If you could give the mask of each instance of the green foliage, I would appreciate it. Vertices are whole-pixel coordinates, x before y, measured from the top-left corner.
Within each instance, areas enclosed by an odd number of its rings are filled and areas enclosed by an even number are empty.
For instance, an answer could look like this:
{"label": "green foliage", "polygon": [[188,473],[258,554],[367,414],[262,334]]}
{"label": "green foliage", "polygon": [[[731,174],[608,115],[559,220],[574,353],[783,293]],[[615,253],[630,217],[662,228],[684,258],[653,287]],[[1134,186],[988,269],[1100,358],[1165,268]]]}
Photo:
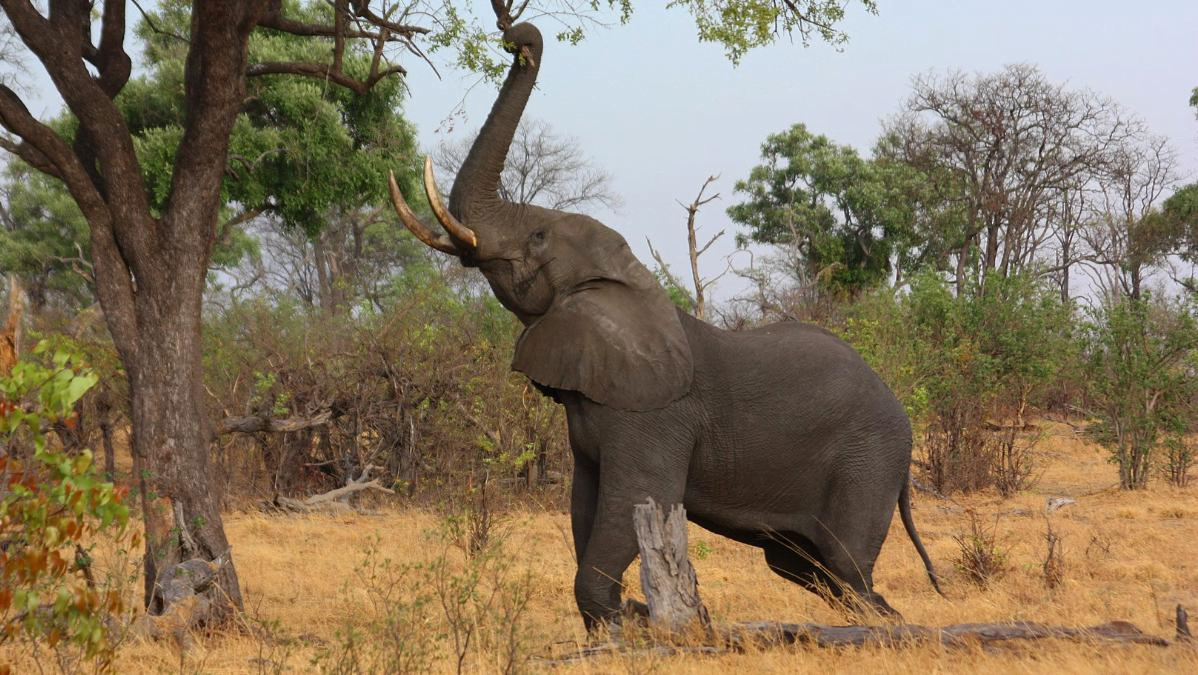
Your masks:
{"label": "green foliage", "polygon": [[1071,333],[1071,308],[1060,303],[1056,289],[1028,275],[987,276],[985,285],[973,285],[960,297],[940,275],[928,269],[912,278],[909,292],[898,295],[884,288],[865,295],[846,310],[841,335],[855,347],[902,401],[923,437],[923,449],[931,480],[940,490],[971,490],[996,485],[1004,494],[1019,489],[1030,473],[1023,440],[991,432],[985,427],[991,419],[1015,427],[1021,425],[1030,409],[1043,400],[1061,372],[1073,362],[1076,351]]}
{"label": "green foliage", "polygon": [[[805,47],[815,36],[837,47],[847,42],[849,36],[836,26],[844,19],[847,2],[843,0],[802,0],[793,3],[770,0],[671,0],[667,7],[686,7],[695,19],[700,41],[718,43],[724,46],[728,57],[734,63],[739,63],[744,54],[754,48],[771,44],[781,34],[792,36],[797,33]],[[863,7],[871,14],[877,14],[876,2],[872,0],[860,0]]]}
{"label": "green foliage", "polygon": [[[96,585],[91,573],[88,548],[99,534],[116,541],[125,540],[129,509],[122,503],[123,492],[97,477],[89,450],[72,457],[48,445],[45,431],[53,423],[75,424],[75,405],[98,379],[74,353],[50,350],[44,341],[33,352],[41,361],[20,361],[8,376],[0,379],[0,446],[9,449],[0,460],[0,474],[4,482],[0,510],[0,536],[6,544],[0,555],[0,644],[15,643],[29,647],[35,660],[40,649],[57,649],[61,663],[64,650],[73,650],[75,658],[91,659],[101,671],[110,667],[114,637],[108,617],[122,609],[121,594]],[[32,445],[32,453],[15,451],[26,444]]]}
{"label": "green foliage", "polygon": [[923,419],[928,402],[917,352],[918,346],[911,337],[913,329],[907,303],[890,289],[882,287],[865,294],[845,310],[844,322],[837,330],[838,334],[855,349],[901,401],[912,419]]}
{"label": "green foliage", "polygon": [[[385,78],[363,95],[308,78],[269,76],[248,79],[245,110],[237,120],[230,141],[230,164],[221,190],[231,218],[236,212],[261,210],[314,237],[330,213],[350,211],[385,201],[385,175],[392,169],[405,184],[415,180],[418,163],[414,129],[399,114],[404,85],[399,78]],[[138,31],[147,46],[148,74],[130,81],[117,101],[137,138],[139,155],[155,209],[161,210],[170,188],[175,153],[183,133],[183,73],[186,45],[143,22]],[[249,62],[304,61],[324,46],[331,50],[332,38],[302,37],[271,31],[257,31],[250,37]],[[190,28],[189,3],[177,0],[162,3],[153,20],[158,29],[186,36]],[[285,12],[298,20],[332,24],[332,7],[325,2],[289,2]],[[373,54],[355,41],[345,55],[345,71],[352,76],[365,77]]]}
{"label": "green foliage", "polygon": [[8,164],[3,178],[7,204],[8,220],[13,229],[0,227],[0,270],[16,274],[20,277],[36,312],[52,303],[73,307],[90,304],[90,242],[86,223],[77,205],[61,183],[19,162]]}
{"label": "green foliage", "polygon": [[1191,306],[1180,300],[1172,301],[1149,296],[1141,299],[1122,298],[1092,309],[1084,334],[1090,400],[1099,421],[1090,428],[1094,437],[1110,451],[1112,461],[1119,465],[1120,485],[1125,489],[1139,489],[1148,485],[1154,452],[1162,435],[1182,433],[1191,412],[1189,404],[1195,392],[1194,370],[1197,365],[1198,327]]}
{"label": "green foliage", "polygon": [[688,313],[693,314],[696,304],[695,300],[691,292],[686,288],[680,285],[668,269],[664,269],[657,268],[653,271],[658,281],[666,292],[670,299],[675,305]]}
{"label": "green foliage", "polygon": [[763,164],[753,168],[748,179],[736,182],[735,191],[747,194],[747,201],[729,207],[729,218],[749,229],[737,238],[742,247],[747,241],[795,247],[804,269],[794,270],[801,280],[817,283],[824,289],[855,295],[886,280],[896,240],[904,240],[913,219],[910,196],[911,185],[919,176],[902,164],[877,162],[861,158],[853,147],[836,145],[825,136],[813,134],[801,123],[784,132],[770,135],[762,146]]}

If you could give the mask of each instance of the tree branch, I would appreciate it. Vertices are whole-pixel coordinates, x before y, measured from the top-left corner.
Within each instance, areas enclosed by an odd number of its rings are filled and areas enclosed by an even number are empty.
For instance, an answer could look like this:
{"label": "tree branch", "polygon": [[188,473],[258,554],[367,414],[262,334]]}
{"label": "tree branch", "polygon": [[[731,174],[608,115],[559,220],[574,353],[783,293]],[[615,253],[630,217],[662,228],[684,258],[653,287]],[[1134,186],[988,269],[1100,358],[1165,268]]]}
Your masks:
{"label": "tree branch", "polygon": [[351,90],[360,95],[364,94],[385,77],[395,74],[406,74],[406,70],[397,65],[374,69],[367,78],[360,80],[346,74],[333,65],[304,62],[265,62],[254,64],[248,67],[246,74],[252,77],[277,74],[294,75],[329,81]]}

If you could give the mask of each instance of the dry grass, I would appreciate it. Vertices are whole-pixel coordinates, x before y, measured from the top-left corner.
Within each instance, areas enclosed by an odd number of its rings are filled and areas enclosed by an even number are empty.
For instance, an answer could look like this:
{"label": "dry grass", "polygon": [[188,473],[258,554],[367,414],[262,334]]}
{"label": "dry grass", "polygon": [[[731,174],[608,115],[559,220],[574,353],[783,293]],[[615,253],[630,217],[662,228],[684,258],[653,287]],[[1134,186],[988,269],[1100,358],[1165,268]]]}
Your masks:
{"label": "dry grass", "polygon": [[[1039,447],[1042,475],[1036,488],[1006,500],[983,494],[953,504],[917,493],[914,518],[944,580],[947,600],[931,590],[918,558],[896,519],[877,566],[876,587],[910,621],[929,625],[1017,619],[1085,626],[1113,619],[1129,620],[1148,632],[1172,637],[1172,608],[1179,602],[1198,611],[1198,488],[1175,489],[1158,480],[1151,490],[1129,494],[1116,489],[1116,472],[1100,452],[1062,426],[1049,425],[1049,435]],[[117,664],[121,672],[311,672],[311,658],[347,625],[364,625],[368,603],[353,571],[377,535],[380,554],[402,565],[425,563],[445,549],[432,535],[437,517],[420,511],[390,510],[378,515],[299,516],[229,515],[228,529],[250,614],[277,627],[286,644],[237,633],[202,637],[181,665],[179,652],[170,644],[140,642],[123,647]],[[802,646],[724,656],[611,656],[561,668],[570,673],[850,672],[1117,673],[1198,672],[1198,650],[1054,643],[1015,646],[999,651],[946,650],[931,646],[820,651]],[[759,552],[692,527],[691,545],[701,591],[715,621],[773,620],[839,623],[838,615],[814,596],[769,573]],[[571,594],[574,565],[566,514],[527,511],[513,516],[507,545],[515,572],[530,575],[536,588],[525,617],[533,655],[555,656],[586,640]],[[966,507],[990,524],[999,514],[996,537],[1008,557],[1009,571],[982,590],[951,563],[960,550],[953,537],[971,531]],[[1045,590],[1045,498],[1065,495],[1078,501],[1050,516],[1064,554],[1058,586]],[[440,607],[434,602],[422,608],[430,634],[440,630]],[[498,656],[476,655],[482,670],[499,669]],[[452,670],[450,654],[443,654],[434,665],[438,671]],[[624,580],[632,586],[637,578],[635,566]]]}

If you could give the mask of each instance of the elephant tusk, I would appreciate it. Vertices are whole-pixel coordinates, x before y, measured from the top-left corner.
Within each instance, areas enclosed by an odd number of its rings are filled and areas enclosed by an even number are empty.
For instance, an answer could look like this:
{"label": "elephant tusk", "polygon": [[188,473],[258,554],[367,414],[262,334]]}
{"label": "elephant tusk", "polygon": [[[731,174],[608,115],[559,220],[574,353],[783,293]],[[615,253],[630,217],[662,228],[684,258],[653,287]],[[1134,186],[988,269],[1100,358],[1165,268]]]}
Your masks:
{"label": "elephant tusk", "polygon": [[470,229],[457,220],[446,208],[437,190],[433,173],[433,168],[431,158],[426,156],[424,171],[424,182],[426,194],[432,210],[437,219],[451,236],[468,245],[472,250],[478,248],[477,235]]}
{"label": "elephant tusk", "polygon": [[437,250],[461,257],[461,253],[445,234],[438,236],[433,234],[409,207],[400,190],[393,172],[389,172],[389,187],[391,200],[400,219],[408,230],[418,239],[427,245]]}

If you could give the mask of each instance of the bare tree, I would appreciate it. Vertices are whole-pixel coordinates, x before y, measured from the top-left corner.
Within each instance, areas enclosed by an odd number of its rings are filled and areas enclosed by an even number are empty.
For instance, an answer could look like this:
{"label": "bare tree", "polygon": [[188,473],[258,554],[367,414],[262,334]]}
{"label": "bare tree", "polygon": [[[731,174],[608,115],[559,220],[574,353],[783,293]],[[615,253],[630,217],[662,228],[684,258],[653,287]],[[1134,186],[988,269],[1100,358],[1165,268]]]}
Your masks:
{"label": "bare tree", "polygon": [[[722,273],[711,279],[704,279],[699,270],[699,258],[726,232],[722,229],[703,245],[698,247],[696,217],[701,207],[721,197],[718,193],[706,198],[703,196],[709,186],[719,178],[719,176],[709,176],[704,182],[695,198],[689,205],[678,202],[687,213],[687,231],[688,251],[694,291],[694,316],[701,320],[706,320],[706,290],[727,273],[727,269]],[[670,272],[667,265],[649,240],[646,239],[651,253],[663,274],[676,286],[681,287]]]}
{"label": "bare tree", "polygon": [[[575,138],[557,134],[547,122],[526,118],[519,125],[509,151],[499,186],[500,197],[509,202],[536,204],[548,208],[587,213],[600,208],[619,208],[621,201],[611,188],[611,177],[588,159]],[[440,176],[450,177],[455,176],[474,142],[476,132],[468,137],[439,147],[433,159]]]}
{"label": "bare tree", "polygon": [[1096,270],[1096,280],[1108,295],[1140,299],[1146,279],[1154,267],[1163,262],[1172,245],[1172,223],[1159,212],[1161,201],[1180,183],[1178,158],[1167,138],[1143,134],[1122,142],[1111,152],[1104,173],[1097,178],[1098,194],[1091,209],[1088,224],[1082,232]]}
{"label": "bare tree", "polygon": [[899,146],[909,148],[912,160],[931,164],[926,169],[942,171],[964,196],[964,221],[956,232],[944,233],[954,240],[952,253],[959,291],[969,277],[993,271],[1006,275],[1040,261],[1043,248],[1067,213],[1059,207],[1060,191],[1075,190],[1103,165],[1109,148],[1136,130],[1138,124],[1122,115],[1115,104],[1086,90],[1075,91],[1050,83],[1036,67],[1020,64],[991,75],[968,76],[960,73],[920,76],[902,114],[890,122],[888,131],[908,140]]}

